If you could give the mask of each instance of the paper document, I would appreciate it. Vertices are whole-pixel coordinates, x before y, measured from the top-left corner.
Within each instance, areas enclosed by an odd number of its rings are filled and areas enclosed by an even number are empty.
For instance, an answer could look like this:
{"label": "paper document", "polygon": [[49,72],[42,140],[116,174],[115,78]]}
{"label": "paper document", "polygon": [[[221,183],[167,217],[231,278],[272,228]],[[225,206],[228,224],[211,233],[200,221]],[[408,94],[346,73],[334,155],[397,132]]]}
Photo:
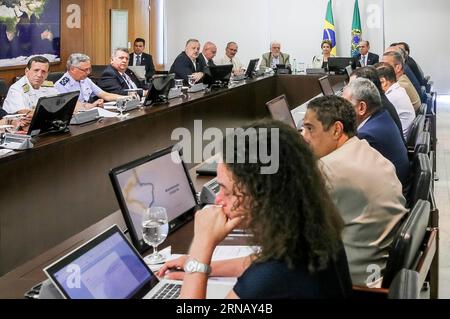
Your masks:
{"label": "paper document", "polygon": [[231,246],[217,246],[215,250],[214,251],[212,258],[213,261],[230,259],[235,258],[248,256],[252,254],[253,254],[259,250],[258,246],[234,246],[229,245]]}
{"label": "paper document", "polygon": [[114,112],[112,112],[102,108],[100,108],[96,107],[98,108],[94,108],[98,110],[100,118],[101,117],[108,118],[112,118],[117,116],[118,114]]}
{"label": "paper document", "polygon": [[9,153],[13,152],[13,150],[7,149],[0,149],[0,157],[8,154]]}

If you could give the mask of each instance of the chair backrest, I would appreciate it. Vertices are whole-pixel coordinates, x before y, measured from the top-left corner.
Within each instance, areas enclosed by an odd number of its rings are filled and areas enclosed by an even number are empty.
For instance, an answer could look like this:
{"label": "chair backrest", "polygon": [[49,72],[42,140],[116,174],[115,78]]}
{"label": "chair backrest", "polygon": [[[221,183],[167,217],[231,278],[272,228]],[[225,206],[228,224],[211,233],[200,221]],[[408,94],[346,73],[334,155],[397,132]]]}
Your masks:
{"label": "chair backrest", "polygon": [[429,219],[430,209],[430,202],[423,200],[419,200],[409,214],[403,223],[394,241],[390,251],[382,284],[382,288],[389,288],[394,278],[402,268],[411,269],[415,267],[415,263],[420,255],[420,250],[425,237]]}
{"label": "chair backrest", "polygon": [[414,153],[416,155],[420,153],[427,154],[429,154],[431,147],[431,137],[430,132],[426,131],[422,131],[418,133],[418,135],[415,146]]}
{"label": "chair backrest", "polygon": [[52,82],[55,83],[64,75],[64,72],[50,72],[48,75],[47,80]]}
{"label": "chair backrest", "polygon": [[426,103],[422,103],[418,110],[416,111],[416,115],[425,114],[427,110],[427,105]]}
{"label": "chair backrest", "polygon": [[419,284],[419,275],[416,271],[409,269],[403,268],[396,274],[389,288],[388,299],[419,299],[420,293],[421,288]]}
{"label": "chair backrest", "polygon": [[407,207],[413,207],[419,199],[426,200],[428,199],[429,191],[431,183],[431,176],[432,176],[430,159],[427,155],[422,153],[418,153],[413,159],[412,172],[412,181],[407,200]]}
{"label": "chair backrest", "polygon": [[91,77],[97,78],[101,77],[102,74],[104,70],[105,70],[108,65],[92,65]]}
{"label": "chair backrest", "polygon": [[417,115],[413,122],[409,132],[409,134],[407,138],[407,143],[408,149],[414,149],[415,146],[418,133],[424,130],[425,120],[425,115],[421,114]]}

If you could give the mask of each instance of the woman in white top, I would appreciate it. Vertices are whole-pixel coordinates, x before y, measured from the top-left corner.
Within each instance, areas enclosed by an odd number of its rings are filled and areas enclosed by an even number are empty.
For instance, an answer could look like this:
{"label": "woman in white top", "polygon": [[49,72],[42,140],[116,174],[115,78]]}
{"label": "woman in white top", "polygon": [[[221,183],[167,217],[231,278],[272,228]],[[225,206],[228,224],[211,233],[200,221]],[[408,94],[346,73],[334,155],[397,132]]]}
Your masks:
{"label": "woman in white top", "polygon": [[322,53],[323,54],[314,56],[312,60],[312,67],[315,68],[327,68],[328,66],[328,58],[335,56],[331,54],[332,46],[332,42],[329,40],[323,40],[321,44],[322,52]]}

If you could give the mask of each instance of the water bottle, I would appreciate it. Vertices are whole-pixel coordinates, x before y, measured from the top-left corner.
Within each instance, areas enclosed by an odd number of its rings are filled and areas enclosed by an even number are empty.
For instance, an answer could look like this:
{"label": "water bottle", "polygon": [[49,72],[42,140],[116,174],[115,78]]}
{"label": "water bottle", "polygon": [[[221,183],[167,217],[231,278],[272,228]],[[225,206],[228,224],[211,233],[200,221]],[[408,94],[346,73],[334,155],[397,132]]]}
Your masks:
{"label": "water bottle", "polygon": [[297,74],[297,62],[295,58],[293,59],[292,68],[292,74]]}

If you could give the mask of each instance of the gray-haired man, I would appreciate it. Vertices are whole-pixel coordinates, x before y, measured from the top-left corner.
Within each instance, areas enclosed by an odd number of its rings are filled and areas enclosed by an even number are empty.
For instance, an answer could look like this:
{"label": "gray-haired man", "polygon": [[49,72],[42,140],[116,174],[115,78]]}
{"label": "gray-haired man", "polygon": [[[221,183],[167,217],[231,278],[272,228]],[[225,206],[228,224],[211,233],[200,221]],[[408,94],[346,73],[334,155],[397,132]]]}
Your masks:
{"label": "gray-haired man", "polygon": [[[74,53],[69,56],[67,63],[67,72],[56,82],[55,87],[59,93],[65,93],[69,92],[80,91],[79,99],[76,107],[76,111],[93,108],[93,107],[102,106],[104,100],[109,101],[114,101],[121,96],[119,95],[105,92],[100,88],[90,79],[88,77],[91,72],[91,65],[90,58],[86,55],[79,53]],[[93,103],[88,103],[94,96],[100,98]]]}

